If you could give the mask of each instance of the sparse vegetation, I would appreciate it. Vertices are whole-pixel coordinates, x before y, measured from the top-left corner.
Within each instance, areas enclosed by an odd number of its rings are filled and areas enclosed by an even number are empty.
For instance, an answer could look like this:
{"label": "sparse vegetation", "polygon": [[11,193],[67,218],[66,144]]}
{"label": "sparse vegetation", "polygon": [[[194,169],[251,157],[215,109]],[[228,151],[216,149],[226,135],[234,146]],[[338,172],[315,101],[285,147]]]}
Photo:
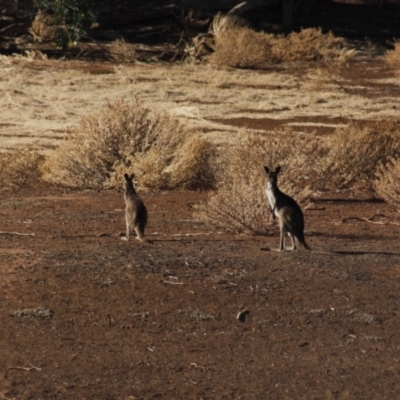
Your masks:
{"label": "sparse vegetation", "polygon": [[211,144],[191,130],[183,126],[178,119],[164,112],[152,110],[140,104],[138,100],[127,102],[119,100],[114,103],[106,105],[99,112],[83,117],[78,127],[70,129],[67,139],[49,156],[43,166],[44,180],[51,183],[72,188],[101,188],[119,185],[125,172],[129,170],[134,172],[141,185],[152,188],[170,189],[181,188],[194,189],[211,187],[213,178],[210,161],[213,153]]}
{"label": "sparse vegetation", "polygon": [[387,51],[384,57],[385,61],[390,65],[394,67],[399,67],[400,65],[400,41],[396,41],[394,44],[394,49],[392,50]]}
{"label": "sparse vegetation", "polygon": [[234,24],[232,29],[225,29],[217,30],[215,36],[215,52],[212,58],[216,64],[239,68],[262,68],[271,63],[279,63],[285,61],[310,61],[323,60],[329,62],[343,62],[353,57],[356,53],[349,46],[343,38],[335,37],[331,32],[324,34],[321,29],[310,28],[304,29],[298,33],[293,32],[287,36],[267,34],[262,32],[256,32],[246,27],[236,27]]}
{"label": "sparse vegetation", "polygon": [[26,145],[11,152],[7,153],[0,153],[0,186],[5,187],[14,187],[23,186],[31,182],[36,182],[40,180],[40,165],[42,164],[44,157],[35,150],[34,144]]}
{"label": "sparse vegetation", "polygon": [[221,156],[219,181],[217,190],[206,204],[202,205],[198,212],[200,218],[227,231],[235,233],[242,233],[265,234],[268,230],[267,226],[269,217],[267,200],[265,192],[265,174],[263,170],[263,165],[274,167],[282,165],[284,179],[280,184],[281,189],[295,197],[299,202],[305,204],[310,194],[310,188],[311,178],[316,174],[317,164],[313,155],[313,162],[309,162],[312,154],[323,149],[318,150],[319,146],[318,140],[310,141],[303,135],[287,131],[278,131],[264,137],[243,133],[240,140]]}
{"label": "sparse vegetation", "polygon": [[130,43],[126,42],[122,37],[113,41],[110,46],[110,51],[111,55],[116,62],[125,63],[130,63],[135,62],[137,57],[136,52],[134,46]]}
{"label": "sparse vegetation", "polygon": [[15,317],[25,317],[44,318],[42,319],[48,318],[52,318],[54,313],[55,312],[42,306],[35,308],[29,308],[13,310],[10,312],[10,316]]}
{"label": "sparse vegetation", "polygon": [[394,119],[375,121],[365,124],[364,126],[356,122],[350,123],[347,127],[339,129],[333,134],[326,138],[326,145],[329,151],[324,158],[324,164],[318,186],[325,189],[329,188],[340,189],[347,187],[357,181],[364,181],[372,187],[374,178],[379,166],[387,166],[394,157],[396,159],[400,157],[400,120]]}
{"label": "sparse vegetation", "polygon": [[386,166],[381,165],[376,174],[376,179],[374,182],[374,188],[377,194],[384,199],[390,203],[393,203],[399,206],[400,202],[400,158],[397,159],[393,159],[388,162]]}
{"label": "sparse vegetation", "polygon": [[376,172],[381,167],[375,187],[384,198],[392,200],[399,198],[400,186],[396,181],[399,171],[399,163],[392,161],[400,159],[400,124],[398,120],[383,120],[369,123],[364,126],[354,123],[323,139],[312,136],[307,136],[289,131],[278,131],[264,137],[257,135],[243,134],[230,149],[221,156],[218,189],[206,204],[202,205],[198,212],[200,218],[226,231],[237,233],[265,234],[268,230],[269,211],[265,190],[265,176],[261,166],[265,165],[275,168],[278,164],[283,166],[283,174],[279,184],[282,190],[292,196],[304,206],[316,190],[338,190],[348,187],[357,182],[364,181],[372,190]]}
{"label": "sparse vegetation", "polygon": [[38,10],[38,14],[33,23],[31,29],[33,34],[40,39],[51,40],[56,40],[57,46],[62,49],[68,49],[76,46],[82,36],[86,34],[92,23],[96,21],[96,16],[93,10],[93,3],[89,0],[35,0],[35,6]]}

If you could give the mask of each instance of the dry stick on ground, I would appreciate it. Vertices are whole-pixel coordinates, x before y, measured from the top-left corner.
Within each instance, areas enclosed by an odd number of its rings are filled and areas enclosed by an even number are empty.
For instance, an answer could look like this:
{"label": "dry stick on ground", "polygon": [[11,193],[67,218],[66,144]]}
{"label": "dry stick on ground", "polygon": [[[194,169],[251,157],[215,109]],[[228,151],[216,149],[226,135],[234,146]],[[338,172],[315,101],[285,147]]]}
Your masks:
{"label": "dry stick on ground", "polygon": [[6,368],[9,370],[14,369],[26,371],[31,372],[29,371],[36,370],[41,371],[41,368],[40,368],[33,366],[30,362],[31,367],[24,367],[18,366]]}
{"label": "dry stick on ground", "polygon": [[365,221],[370,223],[377,224],[385,225],[387,224],[400,225],[400,223],[394,222],[389,222],[391,221],[386,222],[378,221],[374,221],[372,220],[376,217],[381,217],[388,218],[383,214],[375,214],[370,217],[371,218],[361,217],[351,217],[343,218],[340,222],[340,223],[344,223],[351,220]]}
{"label": "dry stick on ground", "polygon": [[178,234],[174,234],[170,235],[173,237],[178,236],[198,236],[205,235],[209,235],[212,233],[180,233]]}
{"label": "dry stick on ground", "polygon": [[177,49],[174,55],[171,59],[170,62],[176,61],[175,60],[180,52],[181,52],[180,46],[183,41],[184,33],[184,31],[182,31],[180,38],[176,46]]}
{"label": "dry stick on ground", "polygon": [[334,84],[335,84],[346,93],[351,95],[352,93],[349,89],[342,85],[338,80],[334,78],[333,73],[330,72],[330,67],[326,62],[324,63],[327,69],[326,71],[328,76]]}
{"label": "dry stick on ground", "polygon": [[8,234],[12,235],[27,236],[33,236],[36,234],[32,233],[22,233],[18,232],[4,231],[0,231],[0,234]]}

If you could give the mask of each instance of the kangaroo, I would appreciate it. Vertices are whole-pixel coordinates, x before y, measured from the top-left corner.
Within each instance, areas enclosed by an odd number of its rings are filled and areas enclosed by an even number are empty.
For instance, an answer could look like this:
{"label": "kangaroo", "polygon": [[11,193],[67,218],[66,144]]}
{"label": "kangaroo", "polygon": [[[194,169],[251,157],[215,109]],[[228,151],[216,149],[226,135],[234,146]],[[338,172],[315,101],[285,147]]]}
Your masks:
{"label": "kangaroo", "polygon": [[136,192],[134,186],[133,179],[134,175],[125,173],[124,176],[125,180],[123,186],[124,192],[124,196],[126,207],[125,215],[126,223],[126,237],[121,239],[128,241],[129,239],[130,228],[132,225],[137,235],[137,239],[142,242],[149,242],[145,237],[144,233],[148,218],[147,210],[144,204]]}
{"label": "kangaroo", "polygon": [[274,171],[265,166],[263,166],[268,177],[266,192],[270,205],[270,209],[274,219],[276,216],[279,220],[280,234],[280,242],[279,251],[285,251],[285,233],[288,233],[292,241],[292,248],[289,250],[296,250],[300,247],[306,250],[311,250],[305,241],[304,234],[304,215],[298,203],[292,198],[279,190],[277,183],[278,174],[280,173],[282,167],[278,166]]}

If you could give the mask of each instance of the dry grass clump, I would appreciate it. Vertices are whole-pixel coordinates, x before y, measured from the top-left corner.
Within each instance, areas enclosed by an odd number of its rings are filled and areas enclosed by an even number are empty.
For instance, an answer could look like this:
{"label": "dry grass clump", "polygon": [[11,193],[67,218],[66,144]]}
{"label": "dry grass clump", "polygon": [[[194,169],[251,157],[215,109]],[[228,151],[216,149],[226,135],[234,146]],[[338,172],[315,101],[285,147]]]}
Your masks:
{"label": "dry grass clump", "polygon": [[247,27],[246,21],[240,17],[236,15],[224,15],[218,12],[213,19],[210,28],[210,33],[216,36],[220,35],[223,32],[235,29]]}
{"label": "dry grass clump", "polygon": [[273,168],[281,164],[283,172],[279,180],[279,187],[303,206],[317,190],[340,190],[362,181],[375,188],[378,194],[390,201],[399,200],[400,186],[398,179],[400,168],[400,120],[382,120],[369,123],[363,126],[353,123],[329,136],[323,138],[286,131],[278,131],[265,136],[244,134],[228,149],[224,149],[224,153],[220,155],[219,173],[216,191],[206,204],[200,206],[198,213],[200,218],[228,232],[239,233],[263,234],[267,232],[269,219],[268,202],[265,192],[266,179],[263,164]]}
{"label": "dry grass clump", "polygon": [[233,29],[241,28],[246,26],[246,22],[238,16],[232,15],[225,15],[218,13],[213,19],[213,20],[208,32],[209,33],[203,34],[203,33],[193,37],[191,41],[185,45],[184,52],[184,58],[189,61],[200,60],[207,59],[209,55],[215,51],[215,36],[218,36],[221,32]]}
{"label": "dry grass clump", "polygon": [[349,186],[357,181],[362,181],[366,182],[372,186],[375,174],[379,165],[386,167],[392,158],[396,159],[400,158],[400,120],[394,119],[371,122],[363,126],[356,122],[350,123],[347,127],[339,129],[332,135],[326,139],[326,145],[329,151],[324,158],[324,164],[321,169],[322,173],[317,184],[322,188],[342,189]]}
{"label": "dry grass clump", "polygon": [[332,32],[324,34],[321,29],[312,28],[304,29],[299,32],[293,32],[286,36],[277,37],[273,47],[273,51],[276,58],[281,61],[314,61],[321,60],[329,62],[344,62],[355,56],[355,51],[350,49],[344,38],[334,36]]}
{"label": "dry grass clump", "polygon": [[54,22],[52,17],[47,13],[43,11],[38,11],[37,15],[33,21],[29,32],[33,35],[35,40],[40,41],[52,41],[56,39],[59,28]]}
{"label": "dry grass clump", "polygon": [[212,185],[211,161],[212,151],[209,143],[186,128],[177,119],[164,112],[155,111],[141,105],[135,98],[131,103],[119,100],[102,108],[99,112],[83,117],[76,128],[71,128],[66,140],[48,157],[43,167],[43,179],[48,182],[73,188],[90,188],[95,189],[119,185],[125,172],[133,171],[141,184],[148,187],[164,189],[185,188],[189,189],[206,188]]}
{"label": "dry grass clump", "polygon": [[387,163],[386,167],[382,166],[378,169],[374,183],[374,188],[377,194],[389,203],[400,204],[400,159],[393,159],[388,163]]}
{"label": "dry grass clump", "polygon": [[215,38],[215,52],[212,59],[217,65],[239,68],[264,68],[268,63],[279,62],[274,57],[272,48],[274,36],[261,32],[257,32],[245,27],[226,30],[221,30]]}
{"label": "dry grass clump", "polygon": [[283,172],[279,184],[282,190],[292,196],[300,203],[304,203],[311,196],[310,183],[317,167],[317,163],[309,161],[313,154],[318,151],[319,145],[318,141],[308,141],[304,135],[287,131],[279,131],[264,137],[247,134],[242,134],[242,138],[222,154],[219,167],[220,174],[216,192],[210,198],[207,203],[200,206],[198,212],[199,218],[226,231],[234,233],[241,233],[264,234],[268,231],[267,227],[270,213],[265,191],[266,177],[263,166],[275,167],[281,164]]}
{"label": "dry grass clump", "polygon": [[122,37],[113,41],[110,45],[110,53],[113,58],[116,62],[123,63],[132,63],[136,61],[137,55],[134,46],[131,44],[126,42]]}
{"label": "dry grass clump", "polygon": [[392,50],[387,51],[385,55],[384,54],[384,59],[386,62],[388,64],[395,67],[399,67],[400,65],[400,41],[396,41],[394,44],[394,49]]}
{"label": "dry grass clump", "polygon": [[34,148],[34,144],[29,144],[8,153],[0,153],[0,186],[5,187],[17,187],[24,186],[31,182],[39,182],[41,175],[40,166],[43,161],[43,156],[38,153]]}
{"label": "dry grass clump", "polygon": [[331,32],[324,34],[321,29],[310,28],[302,30],[298,33],[294,32],[287,36],[279,35],[266,34],[262,32],[257,32],[245,27],[235,27],[231,29],[218,31],[215,37],[215,53],[212,58],[216,64],[240,68],[260,68],[272,63],[279,63],[285,61],[309,61],[322,60],[332,62],[344,62],[354,56],[355,52],[349,49],[345,39],[334,36]]}

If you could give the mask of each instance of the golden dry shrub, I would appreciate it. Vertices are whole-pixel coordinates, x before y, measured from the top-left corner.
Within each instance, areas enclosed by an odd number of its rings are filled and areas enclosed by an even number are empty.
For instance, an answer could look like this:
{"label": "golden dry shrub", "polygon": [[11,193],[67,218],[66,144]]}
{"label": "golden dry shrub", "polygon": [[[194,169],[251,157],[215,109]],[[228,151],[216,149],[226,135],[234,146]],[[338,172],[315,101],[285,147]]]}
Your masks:
{"label": "golden dry shrub", "polygon": [[35,150],[34,144],[29,144],[16,149],[10,152],[0,153],[0,186],[5,187],[19,187],[24,186],[32,182],[39,182],[41,177],[40,166],[43,161],[43,156]]}
{"label": "golden dry shrub", "polygon": [[[144,106],[136,98],[128,102],[121,99],[103,107],[99,112],[83,117],[77,127],[71,128],[65,141],[47,158],[43,168],[43,179],[48,182],[73,188],[86,188],[97,189],[119,185],[125,172],[133,172],[140,184],[146,187],[164,189],[187,188],[208,188],[212,183],[212,177],[203,172],[210,168],[211,151],[205,155],[203,149],[209,149],[210,145],[193,131],[182,125],[178,119],[165,112],[150,109]],[[197,144],[189,148],[187,144],[192,142]]]}
{"label": "golden dry shrub", "polygon": [[399,67],[400,65],[400,41],[395,41],[394,45],[394,49],[392,50],[387,51],[384,56],[384,59],[386,63],[394,67]]}
{"label": "golden dry shrub", "polygon": [[239,68],[262,68],[269,63],[276,62],[273,58],[272,48],[273,42],[273,35],[266,34],[262,32],[256,32],[246,27],[241,27],[220,31],[215,37],[215,52],[212,58],[213,62],[218,65]]}
{"label": "golden dry shrub", "polygon": [[30,32],[33,36],[35,40],[40,41],[52,41],[56,39],[60,27],[54,24],[52,16],[45,12],[40,10],[37,14],[32,23],[30,30]]}
{"label": "golden dry shrub", "polygon": [[120,38],[115,40],[110,44],[109,49],[111,55],[114,60],[119,63],[132,63],[136,61],[137,55],[134,46],[130,43],[126,42],[123,38]]}
{"label": "golden dry shrub", "polygon": [[319,28],[308,28],[297,32],[293,32],[286,36],[278,36],[274,42],[273,48],[274,58],[280,61],[316,61],[320,60],[327,61],[344,62],[355,56],[355,51],[350,49],[345,39],[340,37],[335,36],[332,32],[325,33]]}
{"label": "golden dry shrub", "polygon": [[311,194],[310,185],[316,173],[317,163],[309,161],[319,150],[320,144],[317,139],[310,141],[304,135],[290,131],[279,131],[264,136],[241,133],[242,137],[228,148],[224,148],[219,157],[219,172],[217,188],[206,203],[199,206],[197,213],[200,219],[225,231],[233,233],[264,234],[268,232],[268,226],[270,215],[268,201],[266,194],[266,175],[263,166],[274,168],[280,165],[282,169],[278,184],[282,191],[294,197],[303,206]]}
{"label": "golden dry shrub", "polygon": [[246,27],[233,27],[232,29],[222,30],[215,35],[215,52],[212,58],[216,64],[232,67],[241,68],[261,68],[272,63],[278,63],[286,61],[313,61],[320,60],[339,63],[347,61],[355,55],[355,51],[351,49],[344,38],[334,36],[331,32],[324,34],[321,29],[312,28],[304,29],[299,32],[293,32],[286,36],[267,34],[263,32],[256,32]]}
{"label": "golden dry shrub", "polygon": [[343,189],[358,181],[362,181],[372,185],[377,168],[381,165],[386,166],[392,158],[400,158],[400,120],[394,119],[383,119],[385,120],[374,121],[363,124],[356,122],[351,122],[347,127],[338,129],[331,135],[325,139],[327,148],[330,150],[322,160],[321,170],[321,174],[319,179],[315,185],[325,189]]}
{"label": "golden dry shrub", "polygon": [[400,159],[391,159],[384,167],[382,164],[376,173],[376,178],[374,181],[374,188],[378,196],[382,197],[385,201],[398,205],[400,204]]}

